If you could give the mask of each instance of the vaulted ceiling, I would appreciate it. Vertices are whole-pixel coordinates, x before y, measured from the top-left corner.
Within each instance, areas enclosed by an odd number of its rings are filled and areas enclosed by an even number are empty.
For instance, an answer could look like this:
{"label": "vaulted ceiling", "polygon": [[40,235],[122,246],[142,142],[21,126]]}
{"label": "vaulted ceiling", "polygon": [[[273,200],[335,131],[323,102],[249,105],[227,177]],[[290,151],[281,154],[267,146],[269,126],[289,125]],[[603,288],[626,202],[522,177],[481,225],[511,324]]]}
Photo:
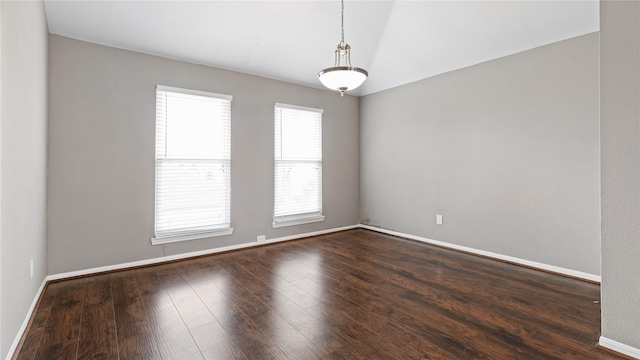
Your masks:
{"label": "vaulted ceiling", "polygon": [[[109,46],[237,71],[314,87],[322,88],[317,78],[317,71],[333,65],[333,52],[340,39],[340,2],[336,0],[311,1],[178,1],[44,0],[50,33]],[[599,0],[467,1],[354,1],[345,1],[345,41],[352,46],[352,65],[367,69],[370,77],[354,94],[365,95],[504,56],[599,30]]]}

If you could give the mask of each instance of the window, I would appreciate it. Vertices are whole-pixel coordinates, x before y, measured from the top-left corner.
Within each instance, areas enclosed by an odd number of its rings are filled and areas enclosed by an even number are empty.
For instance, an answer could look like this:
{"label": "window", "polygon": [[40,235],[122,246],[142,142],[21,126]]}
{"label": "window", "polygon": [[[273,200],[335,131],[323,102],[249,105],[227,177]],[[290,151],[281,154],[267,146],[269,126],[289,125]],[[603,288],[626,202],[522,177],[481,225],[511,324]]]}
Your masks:
{"label": "window", "polygon": [[231,96],[168,87],[158,85],[156,93],[156,129],[155,234],[151,244],[160,244],[230,234],[233,230],[230,226],[230,129],[231,121],[230,116]]}
{"label": "window", "polygon": [[323,221],[322,206],[322,110],[277,103],[275,107],[275,179],[273,228],[314,222]]}

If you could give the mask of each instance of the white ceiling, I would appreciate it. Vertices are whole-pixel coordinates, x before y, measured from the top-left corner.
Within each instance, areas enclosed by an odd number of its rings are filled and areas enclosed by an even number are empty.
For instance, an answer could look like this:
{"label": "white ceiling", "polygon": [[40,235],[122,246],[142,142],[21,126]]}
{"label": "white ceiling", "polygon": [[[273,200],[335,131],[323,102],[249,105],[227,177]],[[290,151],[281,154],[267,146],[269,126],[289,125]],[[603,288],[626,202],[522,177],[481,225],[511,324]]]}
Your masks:
{"label": "white ceiling", "polygon": [[[50,33],[105,45],[247,73],[314,87],[322,88],[317,78],[317,71],[333,65],[333,52],[340,39],[340,4],[338,0],[310,1],[180,1],[44,0]],[[362,87],[353,91],[354,95],[365,95],[536,47],[599,30],[599,0],[464,1],[351,1],[345,1],[345,41],[352,46],[352,65],[367,69],[370,76]]]}

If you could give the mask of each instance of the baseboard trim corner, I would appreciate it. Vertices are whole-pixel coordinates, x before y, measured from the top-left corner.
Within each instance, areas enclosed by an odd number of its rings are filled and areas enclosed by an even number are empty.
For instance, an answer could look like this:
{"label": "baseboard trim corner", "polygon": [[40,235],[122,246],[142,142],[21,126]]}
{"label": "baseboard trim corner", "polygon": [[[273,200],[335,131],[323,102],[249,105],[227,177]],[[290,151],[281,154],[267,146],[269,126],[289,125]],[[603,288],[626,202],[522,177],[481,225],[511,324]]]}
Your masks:
{"label": "baseboard trim corner", "polygon": [[547,264],[537,262],[514,257],[463,246],[453,244],[396,231],[368,225],[361,224],[360,228],[400,237],[448,249],[471,254],[493,259],[504,262],[511,263],[547,272],[553,273],[594,283],[600,284],[601,280],[601,276]]}
{"label": "baseboard trim corner", "polygon": [[640,359],[640,349],[609,339],[603,336],[602,335],[599,339],[598,345],[609,350],[631,357],[636,359]]}
{"label": "baseboard trim corner", "polygon": [[47,279],[45,278],[39,288],[30,306],[23,322],[14,340],[9,349],[5,360],[11,360],[23,337],[31,320],[33,313],[40,299],[44,289],[47,283]]}
{"label": "baseboard trim corner", "polygon": [[358,228],[361,225],[350,225],[347,226],[293,235],[284,237],[269,239],[264,241],[245,243],[216,248],[161,257],[106,266],[55,274],[47,276],[46,281],[61,281],[67,279],[123,270],[131,268],[135,268],[182,260],[224,252],[266,245],[281,242],[288,241],[337,232]]}

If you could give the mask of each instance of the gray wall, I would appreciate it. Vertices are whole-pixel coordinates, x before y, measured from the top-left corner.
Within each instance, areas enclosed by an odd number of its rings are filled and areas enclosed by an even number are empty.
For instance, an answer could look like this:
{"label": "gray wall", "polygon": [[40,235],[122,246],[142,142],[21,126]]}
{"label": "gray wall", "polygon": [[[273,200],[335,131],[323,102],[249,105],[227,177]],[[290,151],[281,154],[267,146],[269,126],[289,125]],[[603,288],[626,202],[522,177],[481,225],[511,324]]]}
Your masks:
{"label": "gray wall", "polygon": [[[47,123],[47,25],[42,2],[19,2],[1,1],[1,89],[0,172],[1,214],[0,219],[1,259],[0,358],[5,357],[46,274],[46,145]],[[34,259],[34,278],[30,279],[29,259]]]}
{"label": "gray wall", "polygon": [[[593,274],[600,275],[599,132],[599,35],[595,33],[531,50],[367,96],[361,99],[361,215],[363,223],[459,245]],[[435,225],[436,214],[443,214],[444,225]]]}
{"label": "gray wall", "polygon": [[602,336],[640,349],[640,1],[602,1],[601,6],[601,144],[602,248]]}
{"label": "gray wall", "polygon": [[[356,98],[253,76],[116,49],[52,35],[50,39],[50,76],[48,217],[48,274],[53,274],[256,241],[256,236],[266,234],[266,239],[350,225],[358,224],[359,182],[359,102]],[[232,197],[231,204],[233,235],[158,246],[150,245],[154,221],[154,171],[155,85],[160,84],[232,95]],[[278,102],[324,109],[323,122],[323,203],[325,222],[275,229],[271,227],[273,211],[273,106]]]}

